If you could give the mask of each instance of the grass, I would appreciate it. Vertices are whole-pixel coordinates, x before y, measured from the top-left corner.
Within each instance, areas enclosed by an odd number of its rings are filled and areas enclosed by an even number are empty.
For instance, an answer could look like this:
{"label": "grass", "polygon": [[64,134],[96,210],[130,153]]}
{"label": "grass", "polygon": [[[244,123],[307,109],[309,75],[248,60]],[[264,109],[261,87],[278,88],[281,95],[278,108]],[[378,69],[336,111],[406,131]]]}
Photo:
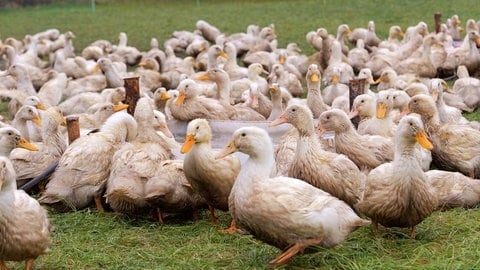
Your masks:
{"label": "grass", "polygon": [[[305,41],[305,33],[323,26],[333,34],[340,23],[347,23],[352,28],[365,27],[369,20],[375,20],[378,36],[385,38],[391,25],[398,24],[404,28],[422,21],[428,22],[432,31],[434,13],[439,10],[445,18],[457,13],[463,22],[470,18],[478,19],[477,5],[472,1],[421,1],[310,1],[264,1],[164,1],[103,1],[98,3],[93,14],[89,4],[74,4],[68,0],[66,4],[10,10],[0,10],[1,38],[13,37],[19,38],[50,28],[58,28],[61,32],[72,31],[77,35],[74,44],[78,53],[87,45],[97,39],[106,39],[116,43],[119,31],[127,32],[130,45],[147,51],[151,37],[156,37],[162,44],[174,30],[194,30],[197,19],[204,19],[227,33],[243,32],[249,24],[267,25],[275,23],[280,48],[290,42],[297,42],[307,55],[314,52]],[[217,231],[229,225],[231,219],[227,213],[220,214],[220,225],[211,225],[206,211],[202,213],[200,221],[194,222],[182,217],[171,217],[164,226],[147,218],[129,219],[110,212],[102,214],[87,209],[69,213],[50,212],[56,229],[52,236],[51,252],[37,259],[35,269],[266,269],[268,261],[279,255],[279,250],[256,240],[247,235],[224,235]],[[370,227],[364,227],[354,233],[342,244],[332,249],[322,249],[318,253],[296,256],[284,269],[471,269],[480,268],[480,230],[478,209],[455,209],[435,213],[418,226],[416,241],[408,240],[408,230],[382,228],[379,238],[374,236]],[[479,111],[465,115],[472,120],[480,120]],[[23,263],[7,262],[15,269],[22,269]]]}

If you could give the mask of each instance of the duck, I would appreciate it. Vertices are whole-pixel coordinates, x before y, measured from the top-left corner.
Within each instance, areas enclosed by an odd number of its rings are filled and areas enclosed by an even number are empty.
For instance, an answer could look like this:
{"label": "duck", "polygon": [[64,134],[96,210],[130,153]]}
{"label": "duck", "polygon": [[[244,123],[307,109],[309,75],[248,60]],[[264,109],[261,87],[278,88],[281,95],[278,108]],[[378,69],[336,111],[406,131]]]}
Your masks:
{"label": "duck", "polygon": [[365,47],[365,43],[363,39],[358,39],[356,43],[356,47],[350,50],[349,51],[347,56],[348,60],[348,62],[352,67],[354,71],[354,72],[358,72],[363,68],[364,68],[366,63],[369,59],[370,58],[369,53]]}
{"label": "duck", "polygon": [[119,41],[117,45],[111,54],[117,55],[120,59],[122,59],[125,64],[132,66],[136,65],[140,61],[142,57],[142,53],[135,47],[131,46],[128,46],[128,37],[126,33],[124,32],[120,32],[118,38]]}
{"label": "duck", "polygon": [[107,84],[107,87],[112,88],[118,87],[122,87],[124,86],[124,82],[123,78],[127,75],[125,71],[123,69],[125,68],[118,68],[116,63],[120,63],[120,65],[124,63],[118,62],[114,62],[110,59],[105,57],[101,57],[97,62],[98,65],[101,69],[105,76]]}
{"label": "duck", "polygon": [[378,46],[380,48],[385,48],[392,52],[396,50],[401,44],[401,40],[397,37],[402,37],[405,35],[401,27],[397,25],[394,25],[389,28],[389,34],[386,40],[381,41]]}
{"label": "duck", "polygon": [[230,92],[231,94],[232,86],[230,75],[224,69],[216,68],[212,68],[202,75],[196,78],[198,80],[212,80],[215,82],[217,91],[217,98],[224,107],[229,113],[229,118],[232,120],[261,121],[265,120],[265,116],[261,114],[252,108],[248,106],[235,106],[231,105]]}
{"label": "duck", "polygon": [[331,106],[331,105],[335,99],[336,98],[340,96],[344,96],[349,98],[349,86],[346,84],[341,82],[340,80],[341,72],[342,72],[338,67],[335,67],[331,68],[331,83],[329,80],[329,84],[323,89],[323,99],[326,104]]}
{"label": "duck", "polygon": [[176,119],[182,121],[190,121],[197,118],[202,118],[222,120],[230,119],[230,115],[225,109],[223,105],[216,99],[199,96],[199,85],[193,79],[184,79],[180,84],[177,89],[179,91],[179,95],[174,103],[170,103],[169,108],[172,116]]}
{"label": "duck", "polygon": [[79,93],[72,96],[66,99],[57,106],[62,110],[65,115],[78,114],[85,113],[94,105],[101,103],[107,102],[111,103],[115,105],[120,105],[125,98],[126,92],[124,87],[119,87],[115,88],[107,88],[103,89],[100,93],[94,92],[89,92]]}
{"label": "duck", "polygon": [[348,41],[355,45],[358,45],[358,41],[360,40],[365,41],[365,45],[369,47],[378,47],[381,42],[381,41],[377,36],[375,32],[375,25],[374,21],[369,21],[366,29],[364,28],[356,28],[351,31],[351,34],[348,34],[347,37]]}
{"label": "duck", "polygon": [[283,65],[279,64],[274,64],[269,75],[269,83],[278,83],[280,87],[286,88],[294,97],[298,97],[302,95],[304,91],[301,81],[295,74],[291,73],[285,69]]}
{"label": "duck", "polygon": [[34,144],[24,138],[18,130],[10,126],[0,127],[0,156],[8,157],[13,149],[19,147],[27,149],[31,151],[38,151],[38,147]]}
{"label": "duck", "polygon": [[47,106],[57,106],[62,99],[63,95],[63,90],[67,88],[68,83],[68,79],[65,73],[52,70],[49,70],[49,76],[50,80],[43,84],[39,90],[37,94],[40,100]]}
{"label": "duck", "polygon": [[422,52],[421,57],[410,57],[404,60],[393,66],[393,67],[398,74],[402,74],[411,73],[415,74],[420,77],[432,78],[437,76],[437,69],[433,64],[431,59],[432,45],[443,45],[432,35],[427,35],[423,40],[423,48]]}
{"label": "duck", "polygon": [[[224,211],[229,211],[229,207],[228,197],[234,184],[236,178],[240,170],[240,161],[238,157],[233,156],[223,159],[214,159],[218,151],[211,149],[212,133],[210,125],[206,119],[197,118],[188,123],[185,140],[181,149],[181,153],[186,155],[184,157],[183,169],[187,180],[195,191],[199,193],[207,202],[210,212],[210,218],[212,223],[217,223],[218,219],[215,215],[214,210],[217,209]],[[228,232],[236,232],[236,224],[232,221],[230,228],[225,230]]]}
{"label": "duck", "polygon": [[198,20],[196,23],[196,28],[200,31],[202,36],[209,41],[213,43],[215,43],[215,42],[219,35],[223,34],[222,33],[218,28],[212,25],[206,21],[204,20]]}
{"label": "duck", "polygon": [[370,171],[367,177],[364,195],[362,200],[354,207],[361,213],[372,219],[372,221],[375,233],[378,233],[378,223],[386,227],[404,227],[411,228],[410,239],[415,239],[416,226],[431,215],[437,208],[438,202],[438,198],[432,190],[425,174],[414,156],[415,150],[415,146],[417,142],[423,147],[430,150],[434,147],[428,139],[422,122],[420,118],[413,116],[406,116],[400,120],[395,139],[395,152],[393,161],[388,163],[383,164]]}
{"label": "duck", "polygon": [[480,204],[480,183],[477,179],[472,181],[472,179],[458,172],[452,172],[440,170],[430,170],[425,173],[428,182],[438,197],[438,209],[443,210],[455,208],[473,208]]}
{"label": "duck", "polygon": [[391,116],[391,112],[393,108],[393,101],[391,93],[389,90],[383,90],[378,93],[379,95],[376,101],[376,110],[375,117],[372,117],[362,123],[362,128],[357,129],[358,133],[362,135],[366,134],[373,135],[377,135],[389,138],[393,137],[396,128],[394,124]]}
{"label": "duck", "polygon": [[469,124],[469,121],[463,117],[461,110],[456,107],[451,106],[447,105],[444,99],[444,86],[448,87],[445,81],[438,79],[431,79],[428,86],[429,92],[435,102],[440,120],[441,123]]}
{"label": "duck", "polygon": [[430,140],[434,146],[432,153],[432,163],[438,168],[443,170],[460,172],[472,178],[478,178],[480,174],[480,131],[468,125],[454,124],[453,123],[441,124],[438,111],[432,97],[424,94],[420,94],[411,98],[409,105],[409,109],[412,113],[416,113],[420,115]]}
{"label": "duck", "polygon": [[2,248],[0,252],[0,267],[3,269],[8,269],[4,261],[26,261],[26,269],[31,270],[36,259],[40,256],[49,252],[49,248],[51,243],[51,232],[53,229],[49,219],[47,210],[40,205],[37,200],[31,197],[22,190],[17,190],[16,181],[16,174],[12,164],[8,158],[4,156],[0,156],[0,229],[3,232],[0,235],[0,241]]}
{"label": "duck", "polygon": [[128,105],[124,104],[119,104],[115,105],[110,102],[99,102],[89,107],[85,113],[75,114],[70,114],[78,117],[80,130],[86,130],[90,131],[92,130],[99,129],[105,122],[108,118],[116,112],[123,110],[128,108]]}
{"label": "duck", "polygon": [[284,123],[289,123],[295,127],[299,133],[295,155],[289,169],[287,176],[295,178],[301,179],[344,201],[351,206],[355,205],[360,199],[360,194],[359,190],[363,183],[365,176],[359,169],[356,164],[344,155],[325,151],[322,147],[314,127],[313,116],[309,108],[303,105],[293,104],[287,107],[285,111],[277,119],[270,123],[270,126],[275,126]]}
{"label": "duck", "polygon": [[167,101],[168,100],[172,97],[168,94],[166,87],[158,87],[153,93],[153,95],[154,109],[159,111],[165,114],[165,109]]}
{"label": "duck", "polygon": [[159,223],[164,224],[164,218],[167,213],[175,213],[192,212],[194,221],[198,220],[198,210],[207,206],[206,200],[197,192],[191,186],[186,178],[183,167],[184,160],[180,159],[174,160],[165,160],[160,163],[158,172],[146,182],[144,187],[145,199],[149,205],[157,209]]}
{"label": "duck", "polygon": [[93,200],[99,212],[103,212],[104,210],[101,199],[102,194],[109,176],[112,162],[111,158],[116,150],[124,143],[133,140],[137,135],[137,124],[134,117],[125,112],[121,111],[116,113],[109,117],[98,133],[92,133],[87,136],[81,136],[70,144],[66,149],[60,159],[57,167],[51,176],[47,185],[45,191],[39,199],[40,203],[49,205],[60,211],[67,211],[71,209],[81,209],[87,207]]}
{"label": "duck", "polygon": [[284,106],[282,102],[282,94],[278,84],[273,83],[269,88],[269,91],[272,103],[272,109],[269,116],[266,120],[268,121],[272,121],[276,119],[283,112],[284,108]]}
{"label": "duck", "polygon": [[268,75],[267,71],[263,69],[262,65],[259,63],[253,63],[248,66],[248,78],[241,79],[232,81],[232,86],[231,97],[234,104],[240,103],[242,93],[250,88],[251,83],[257,83],[259,88],[259,92],[266,95],[268,92],[269,83],[265,78],[261,76],[263,74]]}
{"label": "duck", "polygon": [[[251,83],[248,92],[248,100],[243,103],[248,106],[257,112],[264,117],[267,118],[269,117],[271,113],[273,108],[273,104],[271,100],[267,96],[260,92],[259,85],[256,83]],[[281,90],[283,87],[279,86]]]}
{"label": "duck", "polygon": [[316,129],[321,133],[325,131],[335,131],[335,148],[336,152],[346,155],[351,160],[361,169],[367,171],[371,170],[382,164],[393,160],[394,152],[394,145],[392,140],[378,135],[362,135],[358,134],[348,116],[344,111],[337,109],[332,109],[321,114],[319,118],[319,124]]}
{"label": "duck", "polygon": [[358,116],[359,117],[359,121],[356,128],[359,133],[366,133],[362,131],[364,131],[370,120],[375,116],[376,112],[376,98],[370,95],[366,94],[363,94],[356,96],[353,102],[352,107],[348,115],[350,119],[352,119]]}
{"label": "duck", "polygon": [[468,112],[471,112],[479,108],[480,108],[480,95],[477,90],[480,86],[480,80],[474,77],[470,77],[468,70],[465,65],[460,65],[457,69],[457,76],[459,77],[454,83],[452,87],[452,92],[456,93],[457,95],[461,97],[464,103],[468,107],[463,109]]}
{"label": "duck", "polygon": [[150,207],[145,198],[145,186],[147,181],[158,173],[161,167],[159,166],[162,161],[175,158],[173,154],[166,142],[157,133],[155,129],[161,126],[160,119],[156,118],[149,99],[144,96],[138,100],[134,113],[134,117],[137,123],[137,128],[143,131],[138,133],[134,140],[125,143],[113,154],[110,174],[106,183],[106,191],[104,196],[113,211],[131,216],[136,216],[146,212]]}
{"label": "duck", "polygon": [[233,43],[227,42],[224,45],[224,51],[228,58],[226,62],[223,67],[223,71],[224,70],[228,73],[229,77],[232,81],[235,80],[248,77],[248,68],[244,67],[238,65],[237,60],[237,53],[236,48]]}
{"label": "duck", "polygon": [[[229,197],[229,201],[232,216],[240,228],[244,229],[258,239],[282,250],[282,254],[269,262],[275,266],[288,262],[294,255],[307,251],[315,251],[309,248],[316,245],[329,248],[338,245],[351,233],[362,226],[370,224],[368,220],[362,219],[346,203],[311,185],[302,180],[283,176],[271,177],[270,173],[275,167],[274,150],[271,140],[266,130],[256,127],[242,127],[233,133],[230,142],[215,157],[219,159],[236,152],[241,152],[249,156],[242,166]],[[328,215],[327,220],[323,217]]]}
{"label": "duck", "polygon": [[397,73],[394,69],[390,68],[385,68],[381,73],[380,77],[375,81],[375,84],[379,84],[376,86],[378,91],[390,89],[392,88],[401,90],[405,89],[409,85],[406,81],[399,77]]}
{"label": "duck", "polygon": [[[42,124],[38,111],[34,106],[28,105],[23,105],[17,112],[14,117],[12,121],[12,126],[18,130],[22,135],[25,139],[30,140],[30,133],[31,133],[28,122],[30,121],[36,124],[39,128]],[[35,130],[32,131],[35,132]]]}
{"label": "duck", "polygon": [[307,89],[307,105],[311,110],[315,119],[317,119],[322,112],[327,110],[331,107],[327,106],[323,100],[321,92],[321,74],[317,64],[310,64],[307,71],[306,75]]}
{"label": "duck", "polygon": [[21,186],[30,179],[40,175],[40,174],[58,161],[67,147],[67,139],[63,131],[60,127],[62,125],[66,126],[66,121],[62,113],[58,107],[49,107],[42,115],[42,124],[41,131],[43,140],[39,143],[36,143],[39,149],[38,151],[32,152],[21,148],[15,149],[11,152],[9,157],[17,173],[17,185]]}
{"label": "duck", "polygon": [[[351,65],[347,63],[348,59],[344,59],[344,55],[342,54],[341,47],[340,43],[335,40],[332,43],[331,48],[332,50],[330,58],[328,61],[328,67],[324,71],[323,76],[324,84],[327,85],[331,81],[333,81],[332,77],[337,74],[340,83],[344,84],[348,84],[354,77],[354,71]],[[334,68],[336,70],[334,73]]]}

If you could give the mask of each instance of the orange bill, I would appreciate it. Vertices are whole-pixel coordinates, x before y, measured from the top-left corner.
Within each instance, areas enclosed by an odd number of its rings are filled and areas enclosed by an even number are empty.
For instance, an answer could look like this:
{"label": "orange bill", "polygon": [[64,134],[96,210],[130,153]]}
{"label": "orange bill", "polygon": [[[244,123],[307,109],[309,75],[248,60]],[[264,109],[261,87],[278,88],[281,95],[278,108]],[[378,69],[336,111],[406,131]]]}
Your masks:
{"label": "orange bill", "polygon": [[428,139],[426,134],[424,130],[419,130],[416,134],[415,138],[418,143],[424,148],[428,150],[432,150],[433,149],[433,145],[432,144]]}
{"label": "orange bill", "polygon": [[195,139],[193,134],[187,134],[185,140],[184,144],[182,145],[181,152],[183,154],[188,153],[191,149],[192,147],[195,143]]}
{"label": "orange bill", "polygon": [[171,98],[171,96],[166,92],[162,92],[161,97],[160,96],[161,100],[167,100]]}
{"label": "orange bill", "polygon": [[35,107],[38,109],[42,110],[46,110],[48,108],[42,103],[40,102],[39,101]]}
{"label": "orange bill", "polygon": [[183,102],[185,98],[185,92],[183,91],[179,91],[179,94],[175,103],[176,105],[180,105],[184,103]]}
{"label": "orange bill", "polygon": [[220,56],[226,59],[229,59],[228,55],[223,51],[222,50],[219,54]]}
{"label": "orange bill", "polygon": [[38,126],[42,126],[42,122],[39,116],[37,115],[35,115],[32,119],[33,122]]}
{"label": "orange bill", "polygon": [[284,123],[288,123],[288,119],[286,114],[285,112],[283,113],[276,119],[269,124],[270,127],[277,126]]}
{"label": "orange bill", "polygon": [[353,109],[349,112],[348,116],[351,120],[352,119],[358,115],[359,113],[359,112],[356,108],[354,109]]}
{"label": "orange bill", "polygon": [[165,123],[161,124],[161,125],[157,127],[157,130],[162,132],[165,136],[169,138],[173,138],[173,135],[166,124]]}
{"label": "orange bill", "polygon": [[211,80],[211,79],[208,74],[209,73],[204,73],[204,74],[199,76],[194,79],[198,80]]}
{"label": "orange bill", "polygon": [[377,104],[376,117],[380,119],[381,119],[385,118],[387,106],[385,103],[381,102],[380,102],[378,103]]}
{"label": "orange bill", "polygon": [[339,76],[335,74],[332,76],[332,83],[335,85],[339,83]]}
{"label": "orange bill", "polygon": [[28,150],[34,151],[38,151],[38,147],[35,145],[29,142],[29,141],[22,137],[20,137],[17,142],[16,146],[19,147],[24,148]]}
{"label": "orange bill", "polygon": [[313,82],[318,82],[319,80],[319,76],[317,74],[313,74],[310,76],[310,80]]}
{"label": "orange bill", "polygon": [[228,155],[238,151],[238,149],[235,145],[235,143],[233,139],[219,152],[218,152],[216,156],[215,155],[215,159],[220,159],[225,157]]}
{"label": "orange bill", "polygon": [[113,109],[115,113],[116,112],[122,110],[127,109],[129,105],[127,104],[119,103],[121,104],[114,105]]}

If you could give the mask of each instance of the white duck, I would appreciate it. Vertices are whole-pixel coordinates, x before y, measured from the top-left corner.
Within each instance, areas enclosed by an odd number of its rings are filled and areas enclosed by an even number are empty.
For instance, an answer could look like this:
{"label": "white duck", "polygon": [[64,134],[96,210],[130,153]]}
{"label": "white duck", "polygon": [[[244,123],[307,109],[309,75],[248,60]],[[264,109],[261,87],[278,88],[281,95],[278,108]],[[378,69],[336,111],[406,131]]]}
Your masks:
{"label": "white duck", "polygon": [[33,198],[28,195],[22,190],[17,190],[15,169],[7,157],[0,156],[0,232],[0,243],[2,248],[0,250],[0,267],[3,269],[8,269],[4,261],[26,261],[26,269],[29,270],[33,269],[34,260],[39,256],[48,252],[50,244],[50,234],[52,227],[49,220],[47,211]]}
{"label": "white duck", "polygon": [[235,131],[230,142],[216,157],[221,158],[238,151],[249,155],[248,159],[243,165],[230,194],[229,201],[232,216],[240,227],[245,229],[259,239],[282,250],[282,254],[269,263],[276,265],[282,264],[290,260],[295,254],[307,251],[310,246],[318,245],[326,247],[332,247],[340,243],[352,232],[370,222],[359,218],[348,205],[325,192],[301,180],[282,176],[271,178],[270,173],[274,168],[273,146],[270,137],[264,129],[253,127],[244,127]]}
{"label": "white duck", "polygon": [[369,173],[367,177],[365,191],[363,200],[354,207],[362,213],[371,218],[373,223],[375,232],[378,232],[378,223],[388,227],[406,227],[411,228],[410,239],[415,239],[415,227],[437,209],[438,200],[436,195],[432,190],[423,171],[414,156],[417,142],[427,149],[433,149],[432,145],[428,140],[425,133],[422,122],[418,117],[410,116],[406,116],[400,122],[395,140],[395,154],[393,162],[380,165]]}
{"label": "white duck", "polygon": [[46,187],[44,194],[40,197],[39,202],[47,204],[59,208],[59,210],[68,210],[72,207],[78,209],[85,208],[94,200],[99,212],[103,211],[103,207],[101,201],[101,196],[104,190],[106,182],[110,174],[111,158],[113,154],[122,143],[133,140],[137,134],[137,124],[134,118],[125,112],[118,112],[111,116],[97,133],[93,133],[87,136],[81,136],[69,145],[60,159],[57,167]]}

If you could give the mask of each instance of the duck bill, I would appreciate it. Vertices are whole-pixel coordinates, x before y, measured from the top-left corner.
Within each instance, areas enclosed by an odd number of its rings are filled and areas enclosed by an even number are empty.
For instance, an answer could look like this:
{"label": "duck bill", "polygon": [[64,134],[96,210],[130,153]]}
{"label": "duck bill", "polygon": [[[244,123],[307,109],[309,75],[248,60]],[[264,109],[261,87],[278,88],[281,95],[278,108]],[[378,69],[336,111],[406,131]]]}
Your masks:
{"label": "duck bill", "polygon": [[161,97],[160,96],[161,100],[167,100],[171,98],[171,96],[166,92],[162,92]]}
{"label": "duck bill", "polygon": [[477,47],[480,47],[480,37],[476,38],[475,40]]}
{"label": "duck bill", "polygon": [[22,137],[20,137],[17,142],[16,146],[19,147],[24,148],[31,151],[38,151],[38,147],[35,145],[29,142],[29,141]]}
{"label": "duck bill", "polygon": [[42,126],[42,122],[39,116],[37,115],[35,115],[32,119],[32,120],[36,125],[40,127]]}
{"label": "duck bill", "polygon": [[185,98],[185,93],[184,91],[180,91],[175,103],[176,105],[180,105],[184,103],[183,102]]}
{"label": "duck bill", "polygon": [[187,134],[185,140],[184,145],[183,143],[181,150],[179,151],[183,154],[188,153],[191,149],[195,143],[195,139],[193,134]]}
{"label": "duck bill", "polygon": [[386,112],[387,107],[385,103],[381,102],[380,101],[377,105],[376,116],[377,118],[381,119],[385,118]]}
{"label": "duck bill", "polygon": [[66,127],[67,126],[67,122],[65,117],[63,117],[61,123],[60,124],[61,126],[65,126]]}
{"label": "duck bill", "polygon": [[269,91],[270,93],[274,93],[278,91],[278,89],[279,91],[278,86],[274,85],[270,85],[272,86],[269,86]]}
{"label": "duck bill", "polygon": [[332,82],[335,86],[336,85],[339,83],[339,76],[335,74],[334,74],[332,78]]}
{"label": "duck bill", "polygon": [[283,65],[285,62],[285,56],[281,55],[279,57],[279,63]]}
{"label": "duck bill", "polygon": [[142,61],[138,63],[138,66],[140,67],[144,67],[148,64],[147,63],[146,61]]}
{"label": "duck bill", "polygon": [[430,95],[435,102],[437,102],[438,98],[438,92],[436,91],[434,91],[430,93]]}
{"label": "duck bill", "polygon": [[327,131],[325,127],[320,123],[317,126],[316,131],[318,136],[321,137],[324,132]]}
{"label": "duck bill", "polygon": [[252,94],[252,104],[251,102],[252,108],[256,109],[254,108],[258,108],[259,104],[258,103],[258,95],[254,94],[253,96]]}
{"label": "duck bill", "polygon": [[350,111],[348,115],[349,119],[353,119],[354,117],[358,116],[359,112],[357,109],[354,109]]}
{"label": "duck bill", "polygon": [[96,64],[91,71],[91,74],[95,74],[99,72],[101,69],[99,64]]}
{"label": "duck bill", "polygon": [[376,80],[375,80],[373,84],[377,84],[383,81],[383,77],[380,77]]}
{"label": "duck bill", "polygon": [[209,77],[208,73],[204,73],[204,74],[199,76],[194,79],[198,80],[211,80],[210,75]]}
{"label": "duck bill", "polygon": [[233,138],[221,151],[216,154],[215,159],[220,159],[225,157],[229,155],[238,151],[238,149],[235,145]]}
{"label": "duck bill", "polygon": [[310,76],[310,80],[313,82],[318,82],[319,80],[319,76],[317,74],[313,74]]}
{"label": "duck bill", "polygon": [[418,143],[424,148],[428,150],[432,150],[433,149],[433,145],[432,144],[428,139],[426,134],[424,130],[419,130],[416,134],[415,138]]}
{"label": "duck bill", "polygon": [[224,58],[227,59],[229,59],[228,55],[223,51],[220,51],[219,55]]}
{"label": "duck bill", "polygon": [[157,127],[157,130],[163,133],[166,137],[171,138],[173,138],[173,135],[166,124],[161,124],[161,125]]}
{"label": "duck bill", "polygon": [[205,50],[206,49],[206,45],[204,44],[200,45],[200,47],[198,48],[198,52],[201,52]]}
{"label": "duck bill", "polygon": [[38,109],[42,110],[46,110],[47,108],[43,103],[39,102],[38,103],[35,107]]}
{"label": "duck bill", "polygon": [[287,119],[286,113],[282,113],[280,116],[269,124],[270,127],[277,126],[284,123],[288,123],[288,117]]}
{"label": "duck bill", "polygon": [[119,103],[121,104],[114,105],[113,108],[114,112],[117,112],[128,108],[129,105],[127,104]]}

